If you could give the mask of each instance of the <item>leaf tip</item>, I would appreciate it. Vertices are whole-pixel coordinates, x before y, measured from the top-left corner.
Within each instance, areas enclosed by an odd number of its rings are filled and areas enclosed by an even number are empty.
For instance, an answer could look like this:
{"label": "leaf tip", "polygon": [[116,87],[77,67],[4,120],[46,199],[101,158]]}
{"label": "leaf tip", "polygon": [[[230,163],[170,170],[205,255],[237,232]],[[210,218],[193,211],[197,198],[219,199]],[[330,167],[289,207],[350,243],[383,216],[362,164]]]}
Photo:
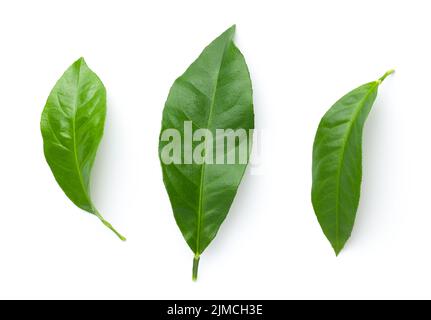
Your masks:
{"label": "leaf tip", "polygon": [[234,24],[229,28],[227,29],[225,33],[228,34],[230,34],[233,38],[234,33],[235,35],[236,29],[236,24]]}
{"label": "leaf tip", "polygon": [[85,66],[86,65],[86,61],[85,61],[84,57],[80,57],[80,58],[76,60],[74,64],[79,65],[81,68],[81,66]]}
{"label": "leaf tip", "polygon": [[342,250],[344,246],[344,244],[335,243],[337,244],[333,244],[333,246],[332,246],[335,253],[336,257],[338,257]]}
{"label": "leaf tip", "polygon": [[338,257],[343,249],[344,249],[344,244],[336,246],[333,247],[336,257]]}

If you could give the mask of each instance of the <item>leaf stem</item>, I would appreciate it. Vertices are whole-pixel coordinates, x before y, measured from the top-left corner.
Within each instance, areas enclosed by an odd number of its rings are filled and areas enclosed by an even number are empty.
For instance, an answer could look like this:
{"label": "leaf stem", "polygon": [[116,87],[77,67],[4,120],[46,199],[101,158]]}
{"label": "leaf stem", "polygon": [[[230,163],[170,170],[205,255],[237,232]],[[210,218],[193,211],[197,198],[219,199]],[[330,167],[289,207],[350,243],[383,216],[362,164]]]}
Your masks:
{"label": "leaf stem", "polygon": [[197,253],[194,257],[193,264],[193,273],[192,277],[193,281],[197,281],[198,275],[198,269],[199,265],[200,257]]}
{"label": "leaf stem", "polygon": [[394,73],[395,71],[396,70],[392,69],[388,71],[380,78],[379,78],[378,82],[381,83],[390,75]]}
{"label": "leaf stem", "polygon": [[126,238],[119,233],[108,221],[106,221],[98,211],[95,211],[95,214],[105,226],[115,233],[120,240],[125,241],[126,241]]}

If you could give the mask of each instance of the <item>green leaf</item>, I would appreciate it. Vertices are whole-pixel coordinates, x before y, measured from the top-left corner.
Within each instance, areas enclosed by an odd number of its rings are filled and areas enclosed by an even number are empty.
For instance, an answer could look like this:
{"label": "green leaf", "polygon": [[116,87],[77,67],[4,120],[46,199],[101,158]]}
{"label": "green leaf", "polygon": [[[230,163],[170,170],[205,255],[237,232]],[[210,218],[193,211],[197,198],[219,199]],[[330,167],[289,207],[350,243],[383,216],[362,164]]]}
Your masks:
{"label": "green leaf", "polygon": [[332,245],[337,256],[351,235],[359,202],[362,176],[362,135],[364,124],[377,96],[379,86],[387,76],[395,72],[391,70],[378,80],[364,85],[350,92],[333,105],[322,118],[317,131],[313,148],[312,183],[312,203],[319,222],[324,233]]}
{"label": "green leaf", "polygon": [[80,208],[96,216],[122,240],[126,240],[99,214],[91,199],[90,192],[90,177],[92,168],[96,155],[98,147],[103,135],[106,112],[106,90],[103,84],[96,74],[89,69],[82,57],[71,65],[55,85],[49,96],[41,117],[41,131],[43,136],[45,157],[58,184],[73,203]]}
{"label": "green leaf", "polygon": [[[176,221],[187,243],[195,255],[193,266],[193,278],[196,279],[200,256],[215,237],[231,206],[247,166],[250,148],[248,148],[247,158],[245,162],[238,161],[230,164],[191,162],[186,160],[200,143],[195,141],[191,144],[193,148],[187,147],[184,126],[185,122],[192,121],[194,132],[198,129],[208,129],[215,138],[216,129],[245,129],[248,142],[250,142],[254,121],[251,80],[245,59],[232,40],[235,32],[235,25],[216,39],[205,49],[194,63],[176,80],[171,89],[163,113],[162,128],[159,149],[164,181],[172,206]],[[163,149],[171,143],[162,139],[163,132],[168,129],[176,129],[184,139],[183,153],[180,163],[165,164],[162,158]],[[239,142],[236,140],[234,148],[222,151],[224,161],[231,154],[239,152]],[[217,152],[213,143],[213,155]],[[209,152],[211,147],[204,151]]]}

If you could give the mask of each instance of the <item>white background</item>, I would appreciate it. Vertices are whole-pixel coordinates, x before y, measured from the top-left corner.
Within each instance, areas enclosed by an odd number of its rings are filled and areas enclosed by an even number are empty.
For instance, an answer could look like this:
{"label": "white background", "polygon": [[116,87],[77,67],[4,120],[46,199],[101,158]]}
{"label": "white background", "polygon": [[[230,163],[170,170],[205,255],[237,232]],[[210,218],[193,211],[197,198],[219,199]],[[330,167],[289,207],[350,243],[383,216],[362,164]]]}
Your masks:
{"label": "white background", "polygon": [[[0,298],[80,298],[199,299],[400,298],[431,298],[431,214],[430,210],[431,114],[431,6],[429,1],[364,0],[266,1],[239,0],[195,1],[15,0],[0,3],[0,285]],[[256,125],[263,133],[260,167],[246,175],[230,213],[216,239],[202,256],[199,282],[191,282],[192,254],[176,225],[162,181],[157,149],[162,110],[171,84],[213,39],[236,22],[237,26],[236,42],[246,57],[254,85]],[[44,159],[39,124],[41,113],[50,90],[67,67],[80,56],[84,56],[88,64],[101,78],[108,90],[108,116],[104,139],[94,168],[92,192],[98,209],[129,241],[122,243],[94,217],[76,208],[65,196],[56,183]],[[312,145],[316,128],[322,115],[337,99],[355,87],[378,78],[391,67],[398,71],[384,82],[365,128],[362,197],[353,236],[337,259],[316,220],[310,201]]]}

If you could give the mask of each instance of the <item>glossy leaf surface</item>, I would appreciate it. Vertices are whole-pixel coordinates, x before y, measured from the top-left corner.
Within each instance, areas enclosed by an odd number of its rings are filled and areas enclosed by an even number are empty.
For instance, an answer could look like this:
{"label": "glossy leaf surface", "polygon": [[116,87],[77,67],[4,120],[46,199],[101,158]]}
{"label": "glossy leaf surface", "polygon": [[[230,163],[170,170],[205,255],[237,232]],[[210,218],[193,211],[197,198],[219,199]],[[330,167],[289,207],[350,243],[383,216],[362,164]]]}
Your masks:
{"label": "glossy leaf surface", "polygon": [[41,117],[41,128],[44,144],[45,157],[58,184],[73,203],[80,208],[96,216],[121,239],[125,240],[99,213],[91,200],[90,189],[90,176],[98,147],[103,135],[106,112],[106,91],[104,85],[94,72],[89,69],[82,57],[71,65],[55,85],[49,96]]}
{"label": "glossy leaf surface", "polygon": [[315,212],[322,229],[337,255],[342,249],[349,238],[353,229],[360,197],[362,174],[362,135],[365,122],[377,96],[379,86],[386,77],[394,71],[389,71],[379,80],[363,85],[344,96],[329,109],[320,122],[316,135],[313,148],[312,184],[312,201]]}
{"label": "glossy leaf surface", "polygon": [[[232,41],[236,27],[232,27],[211,43],[191,66],[176,80],[171,89],[163,112],[162,131],[173,128],[178,130],[184,138],[184,122],[192,121],[194,130],[205,128],[215,135],[217,129],[245,129],[249,139],[251,135],[249,131],[254,127],[254,119],[251,82],[249,72],[244,57]],[[187,243],[195,255],[193,275],[196,279],[199,258],[214,238],[227,215],[247,166],[248,158],[247,153],[247,162],[230,164],[199,164],[195,163],[167,164],[162,162],[163,178],[172,206],[176,221]],[[168,142],[160,140],[159,154]],[[239,144],[235,144],[235,149],[226,152],[236,152]],[[185,147],[184,158],[190,150]],[[193,148],[198,144],[193,141]]]}

